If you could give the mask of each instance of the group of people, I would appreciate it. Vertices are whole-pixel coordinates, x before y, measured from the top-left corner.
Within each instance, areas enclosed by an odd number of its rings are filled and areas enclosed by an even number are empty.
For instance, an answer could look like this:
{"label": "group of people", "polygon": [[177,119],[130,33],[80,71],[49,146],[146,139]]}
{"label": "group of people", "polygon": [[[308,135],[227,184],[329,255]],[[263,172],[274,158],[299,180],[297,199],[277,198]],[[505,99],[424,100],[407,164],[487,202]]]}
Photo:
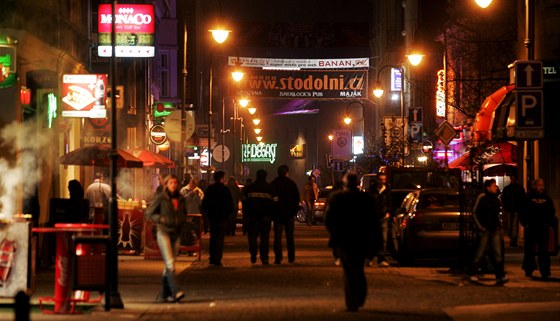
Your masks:
{"label": "group of people", "polygon": [[206,219],[210,235],[209,246],[209,264],[215,266],[222,266],[225,234],[235,235],[235,224],[232,228],[232,213],[237,213],[237,203],[242,200],[244,218],[245,216],[251,263],[256,263],[258,254],[263,265],[269,264],[269,237],[272,222],[274,222],[274,248],[275,258],[274,263],[281,264],[283,258],[282,247],[282,235],[285,230],[288,255],[288,262],[293,263],[295,259],[294,219],[298,209],[300,199],[297,185],[288,177],[289,168],[283,165],[278,168],[278,176],[269,184],[267,180],[267,173],[264,169],[257,171],[256,180],[239,191],[235,179],[226,185],[224,171],[216,171],[213,175],[214,182],[203,191],[197,186],[195,179],[190,179],[189,184],[180,189],[177,176],[169,175],[164,179],[161,191],[157,193],[146,210],[144,215],[157,226],[157,240],[164,263],[161,298],[165,302],[177,302],[186,295],[178,287],[175,272],[175,262],[179,251],[181,232],[189,212],[202,213]]}
{"label": "group of people", "polygon": [[[500,200],[498,187],[494,179],[484,181],[484,192],[477,197],[473,210],[473,217],[478,236],[477,243],[471,263],[468,270],[470,280],[479,281],[477,276],[482,257],[490,246],[497,286],[508,282],[505,270],[502,250],[503,244],[502,208],[508,219],[508,228],[512,246],[517,246],[518,230],[516,224],[520,223],[524,228],[524,258],[522,267],[527,277],[532,277],[534,271],[538,269],[544,281],[550,277],[549,229],[557,223],[552,199],[545,192],[543,179],[533,180],[531,190],[527,193],[514,177],[504,191]],[[381,237],[386,236],[384,222],[390,216],[390,194],[385,184],[386,176],[380,175],[376,185],[367,192],[360,190],[358,176],[354,173],[346,173],[343,178],[343,190],[332,194],[328,203],[325,224],[330,235],[329,245],[339,257],[343,268],[346,307],[348,311],[356,311],[364,305],[367,294],[367,283],[364,271],[364,261],[369,263],[376,254],[384,261]],[[373,216],[371,208],[375,209]]]}
{"label": "group of people", "polygon": [[493,260],[497,284],[502,284],[508,281],[504,269],[503,255],[502,251],[504,239],[501,212],[505,214],[511,247],[517,247],[519,223],[524,227],[524,255],[522,267],[527,277],[532,277],[535,270],[539,270],[542,279],[547,280],[550,276],[550,230],[556,224],[555,209],[552,199],[545,191],[544,180],[539,178],[533,181],[530,189],[527,194],[523,188],[513,175],[509,184],[505,187],[501,197],[495,180],[491,179],[484,182],[484,193],[478,196],[473,209],[473,216],[478,235],[478,243],[469,273],[472,281],[478,281],[477,273],[482,258],[488,245],[490,247],[492,260]]}

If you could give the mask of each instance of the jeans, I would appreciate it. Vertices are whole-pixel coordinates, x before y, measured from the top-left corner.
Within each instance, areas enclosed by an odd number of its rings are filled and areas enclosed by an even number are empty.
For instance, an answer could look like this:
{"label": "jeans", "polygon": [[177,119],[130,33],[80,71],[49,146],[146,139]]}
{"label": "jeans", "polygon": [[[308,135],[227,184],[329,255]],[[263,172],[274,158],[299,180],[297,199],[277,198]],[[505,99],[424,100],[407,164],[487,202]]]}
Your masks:
{"label": "jeans", "polygon": [[[526,227],[524,236],[524,256],[522,268],[527,274],[531,274],[534,270],[539,269],[541,276],[546,277],[550,276],[550,269],[551,263],[550,254],[548,250],[549,238],[549,228],[546,226],[538,226],[536,227]],[[538,266],[535,260],[536,255],[538,258]]]}
{"label": "jeans", "polygon": [[288,259],[289,263],[293,263],[295,260],[295,247],[294,234],[295,224],[293,216],[284,224],[278,222],[274,222],[274,244],[275,262],[281,262],[283,258],[282,243],[282,233],[285,228]]}
{"label": "jeans", "polygon": [[490,250],[492,255],[491,259],[495,265],[495,274],[497,279],[501,278],[505,276],[504,265],[502,253],[503,234],[501,228],[496,231],[481,231],[479,236],[478,245],[474,256],[470,273],[475,275],[479,268],[480,262],[485,252],[488,244],[490,246]]}
{"label": "jeans", "polygon": [[157,241],[163,260],[164,266],[162,282],[163,289],[162,292],[162,298],[166,298],[169,296],[173,296],[179,289],[175,273],[175,262],[178,254],[180,243],[180,233],[170,232],[159,230],[157,232]]}
{"label": "jeans", "polygon": [[519,213],[517,212],[509,212],[504,211],[507,219],[508,229],[508,235],[510,238],[510,242],[514,244],[517,244],[519,232]]}
{"label": "jeans", "polygon": [[224,247],[224,240],[226,232],[227,226],[227,220],[210,220],[210,230],[209,253],[209,258],[210,264],[220,265],[222,260]]}
{"label": "jeans", "polygon": [[[260,258],[262,263],[268,263],[269,259],[269,239],[271,227],[271,221],[269,217],[261,217],[259,218],[249,218],[248,227],[248,235],[249,251],[251,256],[251,260],[255,259],[257,255],[257,250],[260,254]],[[260,244],[258,244],[258,240],[260,237]]]}

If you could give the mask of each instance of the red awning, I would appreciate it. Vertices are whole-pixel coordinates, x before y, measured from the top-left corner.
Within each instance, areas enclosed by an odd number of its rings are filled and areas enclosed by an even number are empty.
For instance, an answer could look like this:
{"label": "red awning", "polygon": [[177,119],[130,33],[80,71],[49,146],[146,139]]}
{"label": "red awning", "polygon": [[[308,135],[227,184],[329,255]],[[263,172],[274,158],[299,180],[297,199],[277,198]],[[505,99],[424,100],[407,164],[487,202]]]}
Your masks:
{"label": "red awning", "polygon": [[490,140],[491,129],[494,116],[494,112],[500,105],[505,98],[515,87],[514,85],[508,85],[501,88],[486,98],[482,105],[480,110],[477,114],[473,126],[473,130],[475,137],[475,141],[483,141]]}
{"label": "red awning", "polygon": [[517,164],[517,145],[507,142],[497,143],[483,145],[466,153],[449,163],[449,168],[459,168],[462,170],[466,170],[474,166],[485,164]]}

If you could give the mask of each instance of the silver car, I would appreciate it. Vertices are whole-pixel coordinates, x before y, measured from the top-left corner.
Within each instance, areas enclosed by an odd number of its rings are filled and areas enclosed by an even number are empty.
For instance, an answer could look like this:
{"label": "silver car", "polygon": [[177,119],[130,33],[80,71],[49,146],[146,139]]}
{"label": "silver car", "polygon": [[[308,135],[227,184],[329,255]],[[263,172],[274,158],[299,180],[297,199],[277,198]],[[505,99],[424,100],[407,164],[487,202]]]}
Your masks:
{"label": "silver car", "polygon": [[446,258],[458,256],[460,227],[460,196],[456,190],[444,188],[436,188],[432,189],[423,189],[411,192],[406,196],[396,214],[394,224],[393,238],[397,251],[397,258],[400,263],[409,264],[417,258]]}

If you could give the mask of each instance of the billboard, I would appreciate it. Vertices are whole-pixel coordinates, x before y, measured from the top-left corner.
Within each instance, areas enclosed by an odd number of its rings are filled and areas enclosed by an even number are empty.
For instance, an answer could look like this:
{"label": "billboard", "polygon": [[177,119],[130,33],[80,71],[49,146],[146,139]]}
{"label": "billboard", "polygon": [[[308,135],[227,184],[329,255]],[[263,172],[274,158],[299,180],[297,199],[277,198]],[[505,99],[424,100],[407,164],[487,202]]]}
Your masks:
{"label": "billboard", "polygon": [[229,94],[233,96],[237,95],[250,97],[300,99],[364,99],[368,97],[368,70],[308,70],[304,71],[298,70],[261,70],[255,69],[246,72],[245,76],[241,82],[229,88]]}
{"label": "billboard", "polygon": [[239,64],[243,67],[271,69],[348,69],[369,68],[369,58],[334,58],[312,59],[295,59],[273,58],[241,57],[234,57],[230,56],[228,59],[228,65],[233,66]]}
{"label": "billboard", "polygon": [[63,74],[62,91],[62,117],[104,118],[107,116],[106,108],[105,104],[107,95],[107,74]]}
{"label": "billboard", "polygon": [[16,71],[17,65],[16,60],[17,56],[16,51],[16,46],[0,44],[0,88],[5,88],[10,87],[16,84],[17,80],[17,75]]}
{"label": "billboard", "polygon": [[[155,39],[154,35],[155,29],[155,21],[154,6],[149,4],[116,4],[115,25],[116,32],[115,57],[154,57],[155,51]],[[112,18],[112,4],[100,4],[98,14],[98,37],[99,41],[98,54],[101,57],[110,57],[112,54],[111,42]]]}

